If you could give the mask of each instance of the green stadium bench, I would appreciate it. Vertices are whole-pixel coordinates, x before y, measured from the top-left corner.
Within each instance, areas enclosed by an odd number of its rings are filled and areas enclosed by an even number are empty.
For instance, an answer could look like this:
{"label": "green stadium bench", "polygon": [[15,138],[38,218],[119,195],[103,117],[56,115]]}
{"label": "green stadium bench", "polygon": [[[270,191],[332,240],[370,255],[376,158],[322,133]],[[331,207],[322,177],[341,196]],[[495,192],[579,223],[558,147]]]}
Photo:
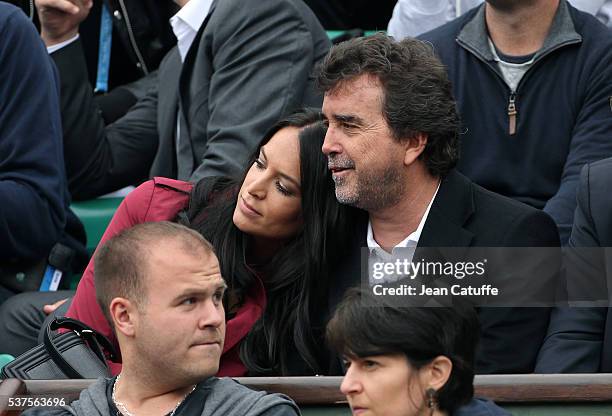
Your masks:
{"label": "green stadium bench", "polygon": [[14,360],[14,358],[12,355],[6,354],[0,354],[0,369],[1,371],[3,367],[10,362]]}
{"label": "green stadium bench", "polygon": [[[89,253],[93,253],[119,205],[124,198],[118,197],[112,198],[100,198],[91,200],[72,203],[71,208],[75,215],[80,219],[84,226],[87,238],[87,242],[86,246]],[[75,289],[81,277],[80,275],[74,275],[69,282],[69,289]]]}
{"label": "green stadium bench", "polygon": [[72,203],[71,207],[73,211],[82,222],[85,228],[87,236],[87,249],[92,253],[95,249],[114,214],[116,210],[123,198],[99,198],[92,200]]}
{"label": "green stadium bench", "polygon": [[[537,375],[491,375],[475,376],[476,396],[490,398],[516,416],[612,416],[612,374],[591,374]],[[343,395],[339,391],[341,377],[247,377],[236,379],[250,388],[283,393],[292,397],[300,406],[303,416],[348,416],[350,412]],[[71,400],[78,397],[79,392],[90,384],[93,380],[64,380],[52,381],[34,380],[21,382],[17,380],[5,380],[0,385],[0,416],[9,416],[18,413],[6,411],[6,398],[18,394],[28,396],[61,396]]]}
{"label": "green stadium bench", "polygon": [[[326,32],[330,40],[331,40],[345,33],[345,31],[343,30],[327,30]],[[364,31],[365,36],[370,36],[375,33],[376,33],[380,31],[371,30],[368,30]]]}

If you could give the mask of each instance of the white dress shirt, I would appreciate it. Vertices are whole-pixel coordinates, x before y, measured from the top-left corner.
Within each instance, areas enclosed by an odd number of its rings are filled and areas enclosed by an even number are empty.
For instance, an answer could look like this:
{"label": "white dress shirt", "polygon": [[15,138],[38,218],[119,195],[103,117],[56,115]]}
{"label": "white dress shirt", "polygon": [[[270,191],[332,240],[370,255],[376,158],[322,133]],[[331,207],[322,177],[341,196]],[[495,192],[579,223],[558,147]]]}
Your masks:
{"label": "white dress shirt", "polygon": [[170,23],[177,40],[177,45],[182,62],[184,62],[186,55],[194,40],[200,28],[209,12],[212,0],[189,0],[175,15],[170,18]]}
{"label": "white dress shirt", "polygon": [[79,38],[78,32],[75,36],[65,41],[47,47],[47,51],[49,55],[60,49],[74,42]]}
{"label": "white dress shirt", "polygon": [[[379,245],[374,238],[371,221],[368,221],[367,236],[366,240],[368,247],[369,278],[370,284],[396,281],[401,276],[386,276],[381,280],[375,280],[372,276],[373,264],[377,262],[389,263],[393,263],[398,259],[402,261],[405,259],[412,262],[412,257],[416,248],[432,205],[438,192],[440,186],[439,182],[435,192],[430,201],[426,209],[416,230],[410,234],[403,240],[396,245],[388,252]],[[395,250],[398,248],[404,248],[407,250]]]}

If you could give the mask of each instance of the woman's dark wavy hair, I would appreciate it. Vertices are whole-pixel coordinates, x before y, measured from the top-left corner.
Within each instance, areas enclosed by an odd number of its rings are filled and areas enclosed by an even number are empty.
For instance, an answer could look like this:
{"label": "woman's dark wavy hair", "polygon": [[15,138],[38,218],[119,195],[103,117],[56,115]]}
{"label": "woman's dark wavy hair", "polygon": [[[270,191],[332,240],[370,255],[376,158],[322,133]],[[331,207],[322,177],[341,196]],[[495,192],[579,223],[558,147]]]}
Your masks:
{"label": "woman's dark wavy hair", "polygon": [[[350,208],[340,205],[336,200],[333,180],[327,168],[327,160],[321,150],[326,131],[322,115],[319,111],[304,109],[278,122],[266,133],[257,150],[252,156],[242,177],[238,180],[229,178],[206,178],[199,181],[192,191],[188,209],[179,215],[178,221],[198,231],[213,244],[219,260],[221,271],[231,292],[241,301],[255,283],[256,274],[262,275],[267,297],[267,303],[264,313],[240,345],[240,357],[251,375],[286,375],[291,373],[290,360],[297,352],[309,368],[301,370],[314,374],[321,372],[326,363],[324,346],[322,342],[323,328],[313,328],[312,316],[321,311],[327,292],[330,265],[337,257],[348,232]],[[283,246],[266,265],[258,266],[257,271],[246,263],[251,239],[236,227],[232,220],[239,190],[248,170],[259,154],[259,148],[267,143],[274,134],[285,127],[299,127],[300,165],[303,227],[297,236]]]}
{"label": "woman's dark wavy hair", "polygon": [[412,139],[416,133],[426,133],[429,139],[421,157],[431,175],[439,177],[446,175],[457,163],[459,156],[459,143],[458,138],[459,118],[452,92],[452,87],[445,67],[435,55],[432,44],[410,38],[397,42],[383,33],[378,33],[372,36],[352,39],[334,46],[319,68],[317,81],[320,89],[326,93],[342,87],[342,83],[366,74],[375,76],[380,82],[383,92],[382,113],[396,140]]}
{"label": "woman's dark wavy hair", "polygon": [[474,308],[454,298],[454,307],[397,307],[384,302],[383,298],[374,296],[371,292],[361,289],[350,289],[345,296],[327,327],[326,334],[327,341],[331,348],[344,356],[355,358],[391,354],[404,354],[412,367],[418,370],[429,363],[437,356],[446,356],[452,361],[452,369],[448,381],[436,394],[439,409],[452,415],[456,409],[472,399],[474,392],[473,386],[475,353],[479,336],[479,322]]}

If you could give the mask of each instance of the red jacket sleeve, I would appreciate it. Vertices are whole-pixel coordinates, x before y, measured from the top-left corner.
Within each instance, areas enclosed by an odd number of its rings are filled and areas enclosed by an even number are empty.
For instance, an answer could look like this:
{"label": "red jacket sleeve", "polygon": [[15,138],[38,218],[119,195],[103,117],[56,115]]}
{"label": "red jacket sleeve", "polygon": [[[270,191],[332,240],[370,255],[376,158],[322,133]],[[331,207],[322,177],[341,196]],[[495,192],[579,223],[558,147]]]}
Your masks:
{"label": "red jacket sleeve", "polygon": [[[96,300],[94,280],[94,261],[92,257],[78,285],[75,295],[67,312],[67,316],[78,320],[88,325],[107,337],[117,346],[116,339],[112,330]],[[99,246],[123,230],[139,223],[145,222],[154,192],[155,185],[154,181],[148,181],[130,193],[119,206],[100,241]]]}

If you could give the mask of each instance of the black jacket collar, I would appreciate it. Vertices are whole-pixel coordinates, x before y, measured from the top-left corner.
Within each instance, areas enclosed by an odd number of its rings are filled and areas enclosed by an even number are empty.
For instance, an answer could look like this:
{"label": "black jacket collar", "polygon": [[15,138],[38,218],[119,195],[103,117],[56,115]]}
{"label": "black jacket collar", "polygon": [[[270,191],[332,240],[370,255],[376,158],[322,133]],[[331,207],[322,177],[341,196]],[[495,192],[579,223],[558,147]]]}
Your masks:
{"label": "black jacket collar", "polygon": [[475,207],[473,191],[473,184],[461,174],[453,170],[443,179],[430,211],[419,240],[418,247],[469,247],[474,236],[475,235],[463,227],[475,211]]}

